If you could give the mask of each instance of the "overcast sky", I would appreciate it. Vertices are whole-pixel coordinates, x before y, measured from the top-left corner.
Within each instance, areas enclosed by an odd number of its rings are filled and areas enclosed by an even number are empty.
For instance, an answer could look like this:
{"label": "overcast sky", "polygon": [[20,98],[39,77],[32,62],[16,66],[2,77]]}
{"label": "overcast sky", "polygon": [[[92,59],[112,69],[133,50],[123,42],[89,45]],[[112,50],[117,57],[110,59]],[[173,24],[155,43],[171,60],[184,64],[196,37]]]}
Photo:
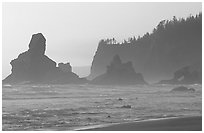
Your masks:
{"label": "overcast sky", "polygon": [[91,65],[92,60],[98,45],[99,40],[105,38],[116,38],[116,40],[121,41],[129,37],[141,35],[147,32],[152,32],[153,28],[162,20],[167,19],[172,19],[173,16],[185,18],[190,15],[194,15],[202,11],[201,3],[126,3],[121,3],[3,3],[3,14],[2,25],[3,29],[2,34],[2,50],[3,55],[2,58],[3,78],[8,75],[11,71],[10,61],[16,58],[21,53],[28,49],[28,45],[32,35],[33,34],[42,32],[46,39],[46,55],[58,63],[61,62],[70,62],[72,66],[84,66]]}

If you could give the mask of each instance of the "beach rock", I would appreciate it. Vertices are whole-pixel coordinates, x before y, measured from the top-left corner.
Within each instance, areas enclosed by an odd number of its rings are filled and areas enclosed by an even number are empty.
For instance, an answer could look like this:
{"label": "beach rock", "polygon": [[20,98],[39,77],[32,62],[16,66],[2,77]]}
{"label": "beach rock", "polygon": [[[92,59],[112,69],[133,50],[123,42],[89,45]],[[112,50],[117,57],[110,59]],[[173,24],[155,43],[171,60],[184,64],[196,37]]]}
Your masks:
{"label": "beach rock", "polygon": [[188,89],[188,88],[184,86],[181,86],[177,87],[171,90],[171,92],[195,92],[195,89],[193,88]]}
{"label": "beach rock", "polygon": [[177,87],[171,90],[172,91],[187,91],[188,89],[189,88],[182,86],[178,86],[180,87]]}
{"label": "beach rock", "polygon": [[195,89],[194,88],[190,88],[189,91],[191,92],[195,92]]}
{"label": "beach rock", "polygon": [[131,105],[124,105],[120,108],[131,108]]}
{"label": "beach rock", "polygon": [[118,98],[119,102],[120,101],[124,100],[122,98]]}
{"label": "beach rock", "polygon": [[[23,83],[34,83],[32,84],[39,83],[79,83],[81,80],[78,76],[70,71],[71,67],[69,64],[60,64],[64,67],[56,67],[56,62],[51,59],[45,55],[46,45],[46,40],[42,33],[38,33],[33,35],[32,36],[31,41],[30,41],[28,50],[22,53],[15,59],[10,62],[10,63],[12,67],[12,73],[7,77],[3,80],[3,84],[10,83],[10,84]],[[84,83],[84,78],[83,81]]]}
{"label": "beach rock", "polygon": [[123,63],[118,55],[115,55],[112,61],[108,67],[107,65],[107,68],[106,73],[101,75],[97,77],[90,82],[93,84],[111,85],[123,85],[140,84],[146,84],[146,83],[143,78],[142,74],[138,73],[135,72],[131,62]]}

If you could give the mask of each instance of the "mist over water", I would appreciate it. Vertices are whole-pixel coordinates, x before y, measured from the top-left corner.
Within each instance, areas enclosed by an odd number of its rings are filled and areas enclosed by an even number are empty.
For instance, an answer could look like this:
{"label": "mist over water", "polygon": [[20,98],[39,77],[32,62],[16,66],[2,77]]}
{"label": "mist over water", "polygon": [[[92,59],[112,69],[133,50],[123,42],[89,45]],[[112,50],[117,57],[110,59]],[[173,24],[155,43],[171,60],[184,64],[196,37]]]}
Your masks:
{"label": "mist over water", "polygon": [[14,86],[3,86],[2,116],[3,120],[2,123],[3,130],[72,130],[81,128],[85,126],[91,126],[95,125],[116,123],[131,122],[131,121],[157,118],[176,117],[187,116],[202,116],[202,89],[201,85],[190,85],[186,87],[192,87],[196,90],[194,93],[186,92],[174,93],[170,91],[177,86],[175,85],[145,85],[123,86],[109,86],[81,85],[18,85]]}

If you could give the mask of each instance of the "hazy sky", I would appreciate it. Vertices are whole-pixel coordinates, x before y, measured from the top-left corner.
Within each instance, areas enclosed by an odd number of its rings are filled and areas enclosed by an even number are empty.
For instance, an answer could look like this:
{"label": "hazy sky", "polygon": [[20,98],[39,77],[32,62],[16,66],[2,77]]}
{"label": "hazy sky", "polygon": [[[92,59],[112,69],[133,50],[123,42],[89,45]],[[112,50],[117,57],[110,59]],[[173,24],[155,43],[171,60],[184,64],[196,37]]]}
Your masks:
{"label": "hazy sky", "polygon": [[8,75],[11,71],[10,61],[16,58],[21,53],[27,50],[32,34],[42,32],[46,39],[46,55],[58,63],[61,62],[70,62],[72,66],[84,66],[91,65],[92,60],[98,45],[99,40],[105,38],[116,38],[116,40],[121,41],[129,37],[142,35],[147,32],[151,32],[162,19],[172,19],[173,16],[180,17],[186,17],[191,14],[194,15],[202,11],[201,3],[126,3],[122,3],[3,3],[2,25],[3,29],[2,34],[2,50],[3,55],[2,58],[3,78]]}

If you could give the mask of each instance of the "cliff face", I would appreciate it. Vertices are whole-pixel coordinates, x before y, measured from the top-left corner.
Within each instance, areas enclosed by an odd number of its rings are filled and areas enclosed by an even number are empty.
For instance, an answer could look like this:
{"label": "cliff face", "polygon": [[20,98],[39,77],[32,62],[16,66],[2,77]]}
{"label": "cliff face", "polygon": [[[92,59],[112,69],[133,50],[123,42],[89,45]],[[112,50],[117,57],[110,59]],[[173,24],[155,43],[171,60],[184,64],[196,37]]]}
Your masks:
{"label": "cliff face", "polygon": [[161,21],[151,34],[147,33],[142,37],[138,37],[138,39],[130,38],[129,40],[119,44],[114,42],[112,38],[111,42],[109,39],[100,41],[97,50],[93,59],[91,69],[91,73],[88,78],[92,79],[106,71],[106,67],[110,62],[114,55],[117,54],[120,56],[122,61],[132,61],[135,71],[142,73],[146,81],[157,82],[163,79],[167,79],[173,77],[174,72],[183,67],[195,64],[201,64],[202,60],[202,14],[200,14],[195,16],[197,17],[192,16],[186,19],[182,19],[178,20],[175,18],[170,21]]}
{"label": "cliff face", "polygon": [[105,73],[97,77],[90,82],[93,84],[110,85],[123,85],[140,84],[146,84],[146,83],[143,78],[143,76],[139,73],[137,73],[135,72],[131,62],[123,63],[118,55],[115,55],[113,58],[113,59],[110,64],[111,65],[108,65]]}
{"label": "cliff face", "polygon": [[33,35],[29,44],[29,48],[28,51],[24,52],[19,55],[17,59],[12,60],[10,63],[12,66],[12,73],[7,77],[3,80],[3,83],[15,84],[16,83],[76,83],[80,82],[81,79],[75,74],[70,71],[65,71],[57,67],[56,66],[56,62],[52,60],[48,57],[45,54],[46,44],[46,40],[42,34],[38,33]]}

